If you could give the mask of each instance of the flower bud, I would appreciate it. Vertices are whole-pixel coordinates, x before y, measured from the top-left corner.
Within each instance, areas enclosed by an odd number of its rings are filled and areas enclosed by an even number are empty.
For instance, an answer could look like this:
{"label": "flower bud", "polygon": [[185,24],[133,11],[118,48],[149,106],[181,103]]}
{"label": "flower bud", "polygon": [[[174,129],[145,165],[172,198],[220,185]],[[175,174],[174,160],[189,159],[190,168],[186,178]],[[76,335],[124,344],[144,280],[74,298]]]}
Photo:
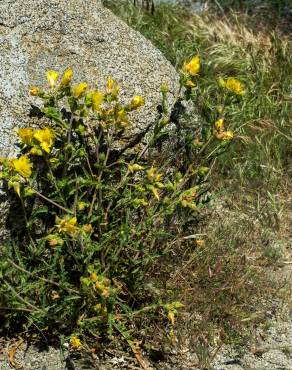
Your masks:
{"label": "flower bud", "polygon": [[61,81],[61,85],[62,87],[66,87],[70,84],[73,77],[73,70],[70,68],[68,68],[64,73]]}
{"label": "flower bud", "polygon": [[38,95],[40,91],[40,90],[39,88],[34,86],[34,88],[33,86],[30,90],[29,89],[30,95],[34,96],[38,96]]}
{"label": "flower bud", "polygon": [[144,105],[145,103],[144,98],[140,96],[137,95],[133,97],[131,103],[131,107],[132,109],[136,109]]}
{"label": "flower bud", "polygon": [[49,86],[50,87],[54,87],[56,84],[58,80],[59,73],[53,70],[49,70],[47,73],[47,78]]}

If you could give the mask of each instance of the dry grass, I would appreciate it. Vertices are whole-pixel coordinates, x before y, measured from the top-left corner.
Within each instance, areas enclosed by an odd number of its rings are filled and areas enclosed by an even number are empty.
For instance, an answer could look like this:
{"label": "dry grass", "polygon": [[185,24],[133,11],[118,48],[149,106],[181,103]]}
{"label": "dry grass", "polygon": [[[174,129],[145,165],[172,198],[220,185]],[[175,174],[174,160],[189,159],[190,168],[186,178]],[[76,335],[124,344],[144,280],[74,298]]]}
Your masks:
{"label": "dry grass", "polygon": [[253,29],[247,27],[242,18],[243,16],[237,13],[232,13],[227,16],[216,18],[207,14],[203,17],[199,15],[193,15],[189,20],[188,24],[189,28],[195,35],[198,34],[210,42],[216,43],[217,45],[221,43],[234,47],[240,47],[242,48],[251,47],[257,50],[270,48],[272,44],[270,38],[266,32],[260,31],[255,33]]}
{"label": "dry grass", "polygon": [[[176,324],[177,350],[180,355],[187,351],[196,353],[199,366],[208,367],[214,354],[224,344],[242,345],[247,344],[256,327],[266,321],[266,311],[273,310],[279,299],[288,300],[291,295],[291,253],[292,207],[291,186],[284,181],[278,194],[267,199],[263,191],[251,192],[247,189],[241,189],[242,192],[226,194],[215,200],[213,206],[205,216],[195,234],[185,239],[189,241],[177,247],[169,258],[152,271],[151,276],[156,275],[153,285],[160,288],[160,295],[163,291],[182,302],[184,306]],[[165,325],[168,326],[167,321],[150,325],[150,334],[145,340],[148,346],[165,352],[169,351],[169,342],[164,336]],[[153,330],[156,334],[153,339]]]}

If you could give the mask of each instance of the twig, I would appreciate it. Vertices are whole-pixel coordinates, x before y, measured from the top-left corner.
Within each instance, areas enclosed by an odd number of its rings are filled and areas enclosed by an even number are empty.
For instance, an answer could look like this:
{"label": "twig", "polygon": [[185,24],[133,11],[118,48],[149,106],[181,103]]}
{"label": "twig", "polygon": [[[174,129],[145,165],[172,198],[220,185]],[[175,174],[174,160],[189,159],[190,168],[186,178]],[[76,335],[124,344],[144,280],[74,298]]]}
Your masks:
{"label": "twig", "polygon": [[3,279],[3,280],[5,284],[15,295],[21,302],[30,307],[34,310],[44,313],[46,312],[33,305],[29,302],[27,301],[18,294],[15,290],[7,281]]}
{"label": "twig", "polygon": [[[67,139],[67,145],[71,145],[72,127],[74,119],[74,116],[72,112],[70,119],[68,132]],[[68,169],[68,152],[66,149],[65,158],[65,165],[63,171],[63,176],[64,178],[66,174]]]}
{"label": "twig", "polygon": [[73,292],[74,293],[79,294],[79,292],[73,289],[63,287],[59,284],[51,280],[41,277],[35,275],[35,274],[28,271],[15,263],[15,262],[8,258],[7,261],[17,269],[25,273],[30,276],[35,276],[40,280],[48,283],[52,285],[58,286],[60,288],[69,292]]}
{"label": "twig", "polygon": [[62,206],[50,199],[45,196],[37,191],[38,190],[33,189],[34,193],[35,193],[40,197],[50,203],[61,209],[66,212],[70,214],[74,215],[74,212],[70,211],[72,210],[66,209],[66,208]]}

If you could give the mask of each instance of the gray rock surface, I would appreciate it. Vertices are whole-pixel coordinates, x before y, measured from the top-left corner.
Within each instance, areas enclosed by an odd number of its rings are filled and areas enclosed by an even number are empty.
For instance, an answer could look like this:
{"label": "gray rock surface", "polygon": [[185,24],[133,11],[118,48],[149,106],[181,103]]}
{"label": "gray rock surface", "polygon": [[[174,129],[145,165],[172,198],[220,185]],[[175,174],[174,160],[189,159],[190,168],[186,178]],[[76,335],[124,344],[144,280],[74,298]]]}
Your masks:
{"label": "gray rock surface", "polygon": [[157,113],[156,107],[160,102],[160,86],[162,82],[167,82],[170,87],[170,103],[173,103],[178,92],[178,76],[175,70],[159,51],[140,34],[133,30],[102,6],[100,0],[0,0],[0,108],[1,112],[0,123],[0,155],[13,155],[15,138],[13,128],[24,125],[31,121],[28,115],[30,105],[36,103],[36,99],[29,96],[28,91],[30,86],[44,86],[46,82],[45,72],[49,69],[54,69],[61,72],[71,65],[75,73],[75,81],[85,80],[94,83],[98,82],[100,87],[104,84],[106,77],[110,75],[122,85],[122,97],[127,102],[135,93],[144,96],[146,101],[145,106],[135,113],[132,118],[133,127],[129,134],[129,138],[142,131],[147,125],[155,120]]}
{"label": "gray rock surface", "polygon": [[259,327],[255,332],[254,340],[250,344],[250,348],[245,348],[241,350],[241,353],[236,349],[229,346],[224,347],[217,355],[212,364],[212,370],[292,370],[292,333],[291,310],[287,304],[282,307],[283,301],[279,306],[276,315],[265,323],[270,326],[267,330],[263,330]]}

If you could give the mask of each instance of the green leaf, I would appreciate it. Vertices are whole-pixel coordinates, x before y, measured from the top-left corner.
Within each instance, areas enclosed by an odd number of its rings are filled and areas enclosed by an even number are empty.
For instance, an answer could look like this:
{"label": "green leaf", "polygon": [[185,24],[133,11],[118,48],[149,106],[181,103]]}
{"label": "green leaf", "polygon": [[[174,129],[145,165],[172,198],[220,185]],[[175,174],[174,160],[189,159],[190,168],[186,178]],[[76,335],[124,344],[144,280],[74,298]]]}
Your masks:
{"label": "green leaf", "polygon": [[45,115],[47,117],[58,123],[63,123],[61,113],[54,107],[47,107],[43,109],[43,112]]}

